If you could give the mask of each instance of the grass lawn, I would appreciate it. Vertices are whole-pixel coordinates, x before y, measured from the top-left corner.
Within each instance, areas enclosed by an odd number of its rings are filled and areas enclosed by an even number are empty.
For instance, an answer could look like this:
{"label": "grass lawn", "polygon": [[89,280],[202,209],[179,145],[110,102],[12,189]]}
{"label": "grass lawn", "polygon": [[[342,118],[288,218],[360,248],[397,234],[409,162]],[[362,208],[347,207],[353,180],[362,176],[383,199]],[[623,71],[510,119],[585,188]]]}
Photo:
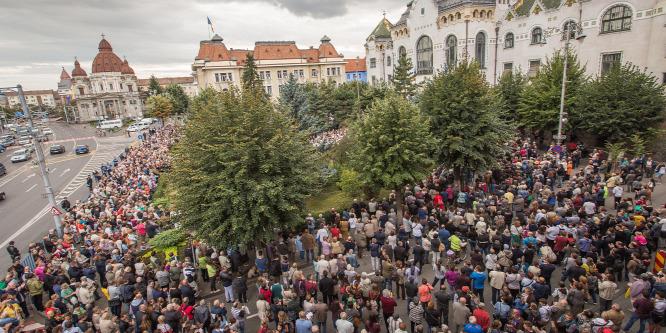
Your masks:
{"label": "grass lawn", "polygon": [[344,207],[352,204],[353,198],[348,197],[345,193],[335,185],[333,184],[322,189],[321,192],[305,200],[308,209],[316,218],[321,213],[326,213],[332,208],[339,210]]}
{"label": "grass lawn", "polygon": [[[315,218],[320,214],[324,214],[330,211],[331,208],[335,208],[340,213],[344,207],[351,207],[354,198],[350,197],[335,185],[334,184],[323,188],[321,192],[305,200],[308,211],[312,213]],[[379,201],[384,197],[388,197],[391,191],[385,189],[380,191],[380,193],[375,198]],[[365,198],[365,201],[368,202],[370,198]]]}

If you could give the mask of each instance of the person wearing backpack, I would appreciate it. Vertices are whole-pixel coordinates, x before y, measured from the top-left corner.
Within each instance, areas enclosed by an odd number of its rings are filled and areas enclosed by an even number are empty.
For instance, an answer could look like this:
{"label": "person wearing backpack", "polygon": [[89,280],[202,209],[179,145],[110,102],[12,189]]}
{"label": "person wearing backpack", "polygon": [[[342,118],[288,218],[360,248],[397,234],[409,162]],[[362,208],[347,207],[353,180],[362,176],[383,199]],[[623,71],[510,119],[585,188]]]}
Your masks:
{"label": "person wearing backpack", "polygon": [[633,254],[632,252],[632,259],[628,262],[627,266],[627,270],[629,273],[629,281],[633,281],[634,279],[642,274],[647,272],[647,269],[640,258],[640,254],[638,252],[634,252]]}

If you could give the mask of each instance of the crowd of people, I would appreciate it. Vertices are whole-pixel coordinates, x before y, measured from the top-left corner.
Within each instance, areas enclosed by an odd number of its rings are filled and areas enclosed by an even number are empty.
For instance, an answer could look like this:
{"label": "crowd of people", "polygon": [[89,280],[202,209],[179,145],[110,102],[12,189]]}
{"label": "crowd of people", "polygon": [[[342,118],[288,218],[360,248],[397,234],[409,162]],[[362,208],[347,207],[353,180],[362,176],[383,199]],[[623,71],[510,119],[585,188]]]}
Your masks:
{"label": "crowd of people", "polygon": [[347,129],[343,128],[337,129],[337,128],[331,130],[314,135],[310,137],[310,142],[314,148],[326,147],[332,147],[347,136]]}
{"label": "crowd of people", "polygon": [[[440,167],[419,183],[406,185],[399,198],[395,192],[380,200],[356,200],[327,214],[306,217],[303,230],[278,232],[276,240],[252,251],[219,248],[201,243],[188,244],[183,253],[158,253],[145,248],[148,240],[170,226],[160,223],[165,217],[178,215],[169,207],[155,206],[150,200],[162,172],[168,171],[170,146],[180,138],[176,128],[169,126],[148,132],[140,146],[128,148],[117,163],[108,163],[95,175],[87,201],[64,202],[64,235],[60,240],[53,230],[42,242],[29,245],[35,268],[21,266],[21,255],[12,242],[7,250],[15,261],[0,285],[0,325],[6,333],[19,330],[31,307],[45,315],[45,332],[245,333],[247,324],[261,333],[324,332],[332,326],[338,333],[526,332],[591,333],[628,331],[638,325],[638,332],[658,332],[666,317],[666,276],[649,272],[651,253],[666,244],[666,218],[651,202],[651,194],[666,169],[645,156],[615,164],[600,151],[584,152],[574,145],[558,156],[551,149],[541,154],[529,138],[508,143],[508,151],[498,158],[498,167],[486,173],[466,175],[467,186],[459,187],[451,171]],[[620,297],[630,298],[633,311],[615,301]],[[344,135],[339,130],[328,137]],[[370,257],[370,267],[361,265]]]}

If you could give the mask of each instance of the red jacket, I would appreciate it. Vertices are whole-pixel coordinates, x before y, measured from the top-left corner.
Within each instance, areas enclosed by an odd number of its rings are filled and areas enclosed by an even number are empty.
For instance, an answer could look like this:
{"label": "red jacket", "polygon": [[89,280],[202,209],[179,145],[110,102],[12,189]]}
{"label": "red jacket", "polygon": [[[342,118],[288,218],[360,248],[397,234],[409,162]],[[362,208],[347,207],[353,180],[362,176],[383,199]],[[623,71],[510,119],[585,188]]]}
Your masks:
{"label": "red jacket", "polygon": [[481,326],[484,332],[486,332],[487,331],[490,324],[490,318],[488,312],[483,309],[477,309],[471,314],[477,318],[477,324]]}

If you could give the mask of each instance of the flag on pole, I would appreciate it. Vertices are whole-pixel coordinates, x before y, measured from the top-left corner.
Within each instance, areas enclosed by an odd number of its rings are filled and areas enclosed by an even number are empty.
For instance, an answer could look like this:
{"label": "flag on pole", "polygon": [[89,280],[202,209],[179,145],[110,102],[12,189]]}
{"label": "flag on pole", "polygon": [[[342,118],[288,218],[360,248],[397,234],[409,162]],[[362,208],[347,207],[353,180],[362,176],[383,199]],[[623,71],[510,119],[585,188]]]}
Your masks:
{"label": "flag on pole", "polygon": [[214,34],[214,31],[212,23],[209,18],[210,17],[207,17],[208,25],[210,25],[211,30]]}

